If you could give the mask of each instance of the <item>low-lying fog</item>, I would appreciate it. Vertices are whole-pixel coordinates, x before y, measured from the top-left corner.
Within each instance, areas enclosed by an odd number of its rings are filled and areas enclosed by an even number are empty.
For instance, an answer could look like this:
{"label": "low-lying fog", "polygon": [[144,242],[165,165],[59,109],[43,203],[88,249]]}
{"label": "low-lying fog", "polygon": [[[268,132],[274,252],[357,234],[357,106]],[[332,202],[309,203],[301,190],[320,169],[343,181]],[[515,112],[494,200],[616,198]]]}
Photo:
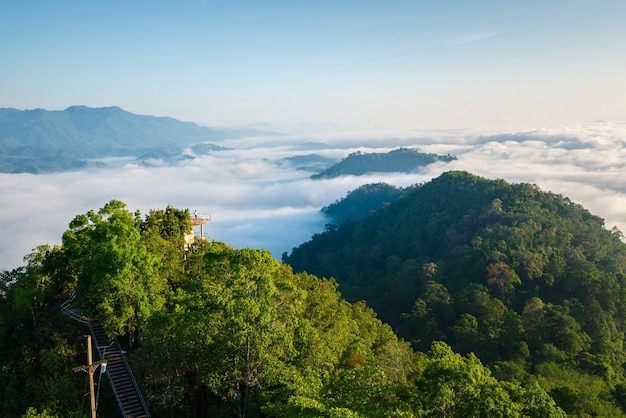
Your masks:
{"label": "low-lying fog", "polygon": [[[536,184],[543,190],[563,194],[605,220],[607,229],[615,226],[626,233],[626,123],[595,122],[590,124],[511,133],[500,132],[438,131],[316,134],[304,136],[251,138],[228,141],[218,144],[234,148],[170,165],[154,160],[149,167],[130,159],[107,160],[107,168],[42,175],[20,174],[0,174],[2,193],[0,197],[0,269],[10,269],[22,265],[22,258],[40,244],[60,244],[62,234],[75,215],[100,208],[111,199],[123,200],[131,211],[138,209],[145,215],[149,209],[163,209],[168,205],[211,214],[213,220],[204,230],[211,238],[238,247],[267,248],[277,258],[323,230],[327,221],[320,212],[320,208],[334,202],[362,184],[383,181],[401,187],[429,180],[448,170],[463,170],[492,179],[501,178],[509,182],[526,182]],[[385,152],[400,146],[413,146],[424,152],[456,155],[459,160],[429,166],[414,174],[383,174],[322,180],[309,180],[310,172],[297,170],[280,160],[285,157],[314,154],[340,159],[357,150],[365,152]]]}

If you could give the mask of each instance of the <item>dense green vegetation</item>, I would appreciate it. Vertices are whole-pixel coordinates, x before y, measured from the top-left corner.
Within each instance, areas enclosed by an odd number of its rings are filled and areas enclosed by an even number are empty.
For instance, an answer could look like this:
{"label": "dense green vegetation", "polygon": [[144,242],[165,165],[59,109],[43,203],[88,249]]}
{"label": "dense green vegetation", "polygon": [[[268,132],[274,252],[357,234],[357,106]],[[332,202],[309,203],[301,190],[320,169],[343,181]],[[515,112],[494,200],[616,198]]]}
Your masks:
{"label": "dense green vegetation", "polygon": [[238,136],[238,132],[212,129],[187,122],[183,122],[170,118],[136,115],[125,111],[117,107],[93,108],[82,106],[73,106],[61,111],[0,109],[0,172],[21,172],[40,173],[81,168],[90,164],[87,160],[113,156],[139,156],[149,153],[162,157],[175,150],[177,159],[184,147],[209,141],[215,141]]}
{"label": "dense green vegetation", "polygon": [[421,153],[416,149],[404,148],[400,148],[386,153],[368,153],[356,152],[349,155],[338,163],[319,173],[311,176],[314,179],[332,178],[344,175],[363,175],[368,173],[381,172],[412,172],[421,167],[438,161],[449,162],[457,158],[449,154],[444,156],[427,153]]}
{"label": "dense green vegetation", "polygon": [[[565,414],[542,387],[553,388],[528,374],[518,381],[502,381],[473,354],[460,355],[443,342],[433,342],[424,353],[416,353],[363,302],[349,303],[340,297],[335,281],[303,273],[294,273],[289,265],[276,261],[266,250],[236,249],[219,242],[200,241],[186,250],[183,235],[191,229],[189,211],[172,208],[151,211],[146,217],[128,211],[123,203],[113,200],[99,210],[74,217],[59,247],[41,246],[25,258],[25,266],[0,275],[0,345],[3,360],[0,372],[0,415],[10,417],[86,417],[83,401],[84,377],[74,374],[71,368],[84,363],[84,327],[59,313],[58,306],[70,290],[77,292],[74,304],[85,315],[97,317],[111,336],[121,336],[153,416],[188,417],[285,417],[451,417],[455,416],[534,417],[559,417]],[[104,385],[98,413],[104,416],[116,416],[115,406]],[[556,397],[576,396],[562,389],[551,393]]]}
{"label": "dense green vegetation", "polygon": [[626,247],[618,230],[605,230],[603,220],[562,196],[544,192],[529,184],[509,184],[502,180],[489,180],[462,172],[448,172],[359,221],[346,223],[316,236],[283,259],[297,271],[306,271],[321,277],[335,277],[343,296],[352,301],[364,300],[389,324],[418,351],[425,351],[436,341],[444,341],[460,354],[473,353],[489,366],[495,376],[509,382],[535,381],[548,391],[561,407],[574,416],[620,416],[625,405],[625,364],[624,338],[626,331]]}
{"label": "dense green vegetation", "polygon": [[411,191],[414,187],[404,188],[400,188],[384,183],[365,184],[348,193],[345,197],[338,200],[332,204],[320,210],[331,219],[332,228],[348,221],[354,221],[359,220],[373,213],[378,209],[389,204],[400,197]]}

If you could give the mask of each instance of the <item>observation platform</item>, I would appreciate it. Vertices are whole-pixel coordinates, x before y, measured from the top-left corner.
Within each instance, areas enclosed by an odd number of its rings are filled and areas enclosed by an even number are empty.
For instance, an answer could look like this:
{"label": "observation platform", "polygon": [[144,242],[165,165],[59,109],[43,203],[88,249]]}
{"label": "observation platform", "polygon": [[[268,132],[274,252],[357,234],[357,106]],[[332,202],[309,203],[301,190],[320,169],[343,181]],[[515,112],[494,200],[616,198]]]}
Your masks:
{"label": "observation platform", "polygon": [[192,215],[191,213],[191,218],[192,224],[194,227],[203,225],[211,221],[211,214],[194,213]]}
{"label": "observation platform", "polygon": [[193,229],[190,234],[185,235],[185,241],[187,249],[191,245],[196,241],[209,240],[209,237],[204,235],[204,225],[209,222],[211,222],[211,215],[206,213],[202,213],[195,211],[190,215],[192,226],[194,228],[199,226],[199,235],[195,234]]}

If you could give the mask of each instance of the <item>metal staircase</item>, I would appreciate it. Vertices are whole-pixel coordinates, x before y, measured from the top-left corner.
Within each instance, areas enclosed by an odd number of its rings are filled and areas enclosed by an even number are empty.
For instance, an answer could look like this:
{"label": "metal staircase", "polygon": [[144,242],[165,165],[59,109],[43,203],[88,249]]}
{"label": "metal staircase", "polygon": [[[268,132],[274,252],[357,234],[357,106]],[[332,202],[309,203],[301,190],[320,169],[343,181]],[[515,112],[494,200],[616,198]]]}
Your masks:
{"label": "metal staircase", "polygon": [[106,373],[121,412],[124,417],[131,418],[151,418],[149,411],[134,377],[131,369],[126,359],[117,339],[110,339],[105,333],[104,329],[98,321],[89,319],[81,316],[78,310],[71,307],[75,295],[73,293],[68,300],[61,305],[61,310],[64,314],[77,321],[84,324],[88,327],[96,347],[100,360],[107,360]]}

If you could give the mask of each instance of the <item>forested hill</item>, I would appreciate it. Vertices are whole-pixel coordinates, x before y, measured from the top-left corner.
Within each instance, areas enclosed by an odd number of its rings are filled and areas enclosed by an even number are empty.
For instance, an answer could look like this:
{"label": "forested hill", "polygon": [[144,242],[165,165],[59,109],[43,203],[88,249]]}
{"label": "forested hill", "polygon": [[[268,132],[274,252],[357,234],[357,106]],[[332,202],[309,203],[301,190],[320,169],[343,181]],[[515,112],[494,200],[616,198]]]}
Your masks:
{"label": "forested hill", "polygon": [[349,192],[345,197],[340,199],[328,206],[322,208],[321,211],[330,219],[333,226],[352,220],[353,221],[361,219],[367,216],[376,210],[392,202],[405,194],[410,192],[413,188],[400,188],[384,183],[375,183],[363,185],[354,190]]}
{"label": "forested hill", "polygon": [[332,178],[344,175],[362,175],[375,172],[412,172],[419,168],[438,161],[449,162],[457,158],[449,154],[444,156],[428,153],[421,153],[417,149],[407,148],[399,148],[386,153],[368,153],[356,152],[349,155],[338,163],[319,173],[311,176],[312,179]]}
{"label": "forested hill", "polygon": [[[363,302],[351,304],[340,298],[334,281],[294,272],[265,250],[235,249],[223,243],[202,240],[187,246],[183,235],[192,231],[189,211],[171,208],[150,211],[143,220],[140,213],[127,210],[123,202],[112,200],[99,210],[75,216],[58,247],[42,245],[25,257],[26,266],[0,273],[0,417],[52,418],[86,416],[85,374],[72,371],[85,362],[85,326],[59,313],[59,303],[74,291],[73,307],[79,309],[83,318],[96,318],[110,338],[119,336],[153,417],[343,417],[360,418],[468,416],[512,417],[564,417],[563,412],[535,378],[522,382],[498,381],[474,355],[461,356],[444,343],[436,342],[424,353],[415,353]],[[113,393],[104,376],[99,387],[98,416],[119,416]]]}
{"label": "forested hill", "polygon": [[197,143],[220,140],[238,135],[237,133],[200,126],[190,122],[183,122],[172,118],[137,115],[116,107],[92,108],[84,106],[73,106],[61,111],[4,109],[0,109],[0,172],[30,172],[34,173],[65,170],[82,167],[87,164],[86,160],[111,156],[138,156],[165,148],[184,147]]}
{"label": "forested hill", "polygon": [[339,290],[349,301],[364,300],[418,350],[425,350],[433,340],[444,340],[461,353],[474,352],[503,378],[520,382],[531,373],[540,374],[561,406],[569,402],[570,413],[594,415],[603,409],[601,398],[611,403],[625,401],[624,380],[626,317],[626,246],[621,240],[621,232],[605,230],[603,220],[563,196],[545,192],[530,184],[510,184],[502,180],[489,180],[464,172],[447,172],[359,222],[349,222],[336,229],[317,235],[284,258],[296,271],[306,271],[321,277],[334,277],[339,283]]}

